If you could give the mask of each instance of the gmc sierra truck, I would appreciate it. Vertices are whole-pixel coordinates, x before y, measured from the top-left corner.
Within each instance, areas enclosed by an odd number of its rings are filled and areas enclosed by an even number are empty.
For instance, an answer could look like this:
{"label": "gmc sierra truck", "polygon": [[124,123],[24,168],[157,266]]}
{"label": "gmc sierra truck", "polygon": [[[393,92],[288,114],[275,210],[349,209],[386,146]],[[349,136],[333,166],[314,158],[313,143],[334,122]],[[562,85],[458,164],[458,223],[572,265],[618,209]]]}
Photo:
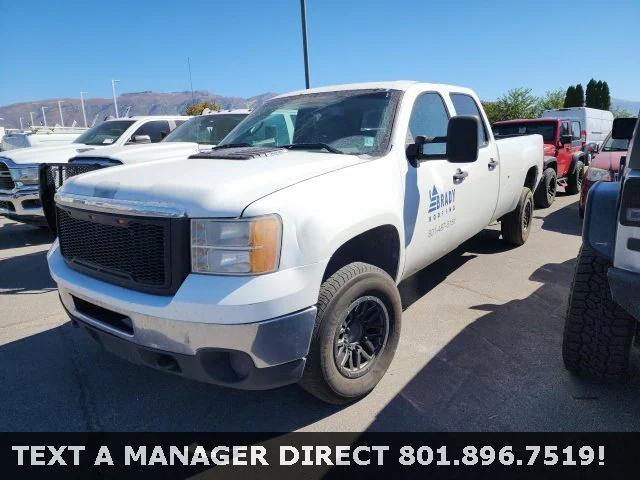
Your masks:
{"label": "gmc sierra truck", "polygon": [[183,161],[165,161],[100,170],[69,179],[56,194],[58,238],[48,254],[49,268],[71,320],[84,328],[108,350],[131,361],[198,380],[237,388],[266,389],[296,382],[325,402],[340,404],[360,399],[375,387],[391,363],[399,340],[402,312],[398,283],[451,251],[494,221],[500,221],[505,242],[521,246],[530,234],[533,209],[532,191],[543,170],[543,140],[539,134],[495,141],[479,99],[472,90],[453,86],[403,81],[325,87],[286,94],[270,100],[247,117],[215,149]]}
{"label": "gmc sierra truck", "polygon": [[191,155],[214,147],[218,143],[249,114],[249,110],[239,109],[216,112],[191,118],[176,128],[158,143],[112,146],[84,152],[72,158],[66,163],[45,163],[40,165],[39,184],[42,207],[49,229],[56,232],[54,195],[57,189],[70,177],[107,167],[161,160],[186,159]]}
{"label": "gmc sierra truck", "polygon": [[167,135],[177,126],[190,118],[183,116],[145,116],[108,120],[86,131],[71,143],[60,145],[26,148],[0,152],[0,215],[22,222],[45,226],[46,222],[39,194],[39,166],[44,163],[67,163],[70,158],[82,153],[111,146],[128,146],[137,144],[158,142]]}

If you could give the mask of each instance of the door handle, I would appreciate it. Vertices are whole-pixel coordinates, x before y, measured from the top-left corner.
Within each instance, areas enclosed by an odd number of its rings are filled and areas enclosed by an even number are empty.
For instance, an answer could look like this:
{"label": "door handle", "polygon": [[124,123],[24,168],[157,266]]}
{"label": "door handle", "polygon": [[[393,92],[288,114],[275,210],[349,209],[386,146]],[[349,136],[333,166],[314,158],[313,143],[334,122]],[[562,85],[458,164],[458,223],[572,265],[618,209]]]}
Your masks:
{"label": "door handle", "polygon": [[468,178],[468,172],[457,169],[456,173],[453,176],[454,184],[458,184],[462,182],[467,176]]}
{"label": "door handle", "polygon": [[488,162],[488,167],[489,171],[493,171],[497,167],[499,162],[498,163],[495,159],[491,158],[489,164]]}

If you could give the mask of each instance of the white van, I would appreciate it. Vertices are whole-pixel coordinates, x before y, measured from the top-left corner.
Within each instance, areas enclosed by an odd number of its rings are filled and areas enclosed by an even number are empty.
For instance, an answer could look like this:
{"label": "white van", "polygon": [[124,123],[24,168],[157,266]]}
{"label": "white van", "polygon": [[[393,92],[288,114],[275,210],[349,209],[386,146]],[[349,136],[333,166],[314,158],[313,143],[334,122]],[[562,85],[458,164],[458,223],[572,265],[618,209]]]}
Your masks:
{"label": "white van", "polygon": [[585,107],[572,107],[570,108],[565,108],[546,110],[542,113],[542,118],[566,118],[580,121],[582,130],[583,139],[586,144],[595,143],[600,147],[612,129],[614,117],[613,113],[609,111]]}

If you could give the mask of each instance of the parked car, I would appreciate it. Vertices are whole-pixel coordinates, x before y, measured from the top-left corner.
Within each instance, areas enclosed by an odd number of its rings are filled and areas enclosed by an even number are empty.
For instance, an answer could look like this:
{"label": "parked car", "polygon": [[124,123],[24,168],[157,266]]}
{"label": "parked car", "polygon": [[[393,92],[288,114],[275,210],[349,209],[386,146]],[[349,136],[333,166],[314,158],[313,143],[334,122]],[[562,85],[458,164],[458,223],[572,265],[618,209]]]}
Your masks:
{"label": "parked car", "polygon": [[537,135],[495,141],[477,95],[467,88],[412,82],[385,82],[316,88],[275,97],[253,112],[212,151],[192,156],[189,161],[166,161],[107,169],[69,179],[56,194],[58,237],[48,255],[49,268],[69,316],[109,350],[129,360],[183,376],[237,388],[266,389],[296,382],[323,401],[342,404],[363,397],[377,385],[391,362],[399,339],[402,311],[398,283],[447,253],[498,219],[505,242],[521,246],[530,235],[533,213],[532,193],[543,168],[543,139]]}
{"label": "parked car", "polygon": [[[596,183],[591,189],[587,198],[583,231],[583,243],[578,257],[565,324],[562,351],[565,367],[575,374],[610,380],[623,380],[627,378],[630,351],[633,339],[637,335],[640,316],[640,129],[636,123],[627,162],[620,181]],[[630,137],[624,123],[614,124],[612,138],[621,140]]]}
{"label": "parked car", "polygon": [[[595,145],[598,149],[602,144],[611,130],[614,117],[613,113],[607,110],[603,110],[585,107],[572,107],[570,108],[565,108],[545,110],[542,115],[543,118],[554,118],[574,120],[579,121],[582,129],[583,144],[586,148],[589,145]],[[585,147],[585,153],[589,153]],[[587,157],[587,162],[591,159]]]}
{"label": "parked car", "polygon": [[106,167],[160,160],[185,159],[190,155],[212,148],[218,143],[249,114],[249,110],[238,109],[216,112],[192,118],[176,128],[158,143],[134,145],[125,145],[106,147],[85,152],[72,158],[66,163],[51,163],[41,164],[39,177],[40,197],[47,224],[52,231],[56,232],[54,193],[70,177]]}
{"label": "parked car", "polygon": [[70,158],[94,149],[100,149],[109,146],[125,146],[158,142],[178,125],[191,118],[183,116],[144,116],[109,120],[86,131],[69,144],[18,149],[0,153],[0,215],[23,222],[46,226],[46,221],[39,196],[39,165],[43,163],[66,163]]}
{"label": "parked car", "polygon": [[577,120],[546,119],[522,119],[498,122],[493,125],[493,131],[497,138],[503,138],[522,135],[539,134],[543,136],[544,142],[544,172],[540,183],[535,191],[534,198],[537,205],[543,208],[549,207],[555,199],[558,185],[564,187],[566,192],[570,194],[580,193],[586,159],[586,155],[582,148],[581,127]]}
{"label": "parked car", "polygon": [[[613,138],[612,134],[609,135],[585,172],[585,176],[582,185],[579,203],[579,214],[582,219],[584,216],[584,210],[588,192],[592,185],[598,181],[613,181],[618,179],[619,172],[622,158],[626,155],[630,140],[629,138]],[[614,120],[615,123],[620,122],[625,122],[630,124],[626,127],[633,131],[637,118],[633,118],[623,118]]]}
{"label": "parked car", "polygon": [[83,128],[69,127],[32,127],[25,131],[21,130],[15,130],[7,132],[1,139],[0,150],[5,151],[24,148],[50,146],[70,144],[88,129]]}

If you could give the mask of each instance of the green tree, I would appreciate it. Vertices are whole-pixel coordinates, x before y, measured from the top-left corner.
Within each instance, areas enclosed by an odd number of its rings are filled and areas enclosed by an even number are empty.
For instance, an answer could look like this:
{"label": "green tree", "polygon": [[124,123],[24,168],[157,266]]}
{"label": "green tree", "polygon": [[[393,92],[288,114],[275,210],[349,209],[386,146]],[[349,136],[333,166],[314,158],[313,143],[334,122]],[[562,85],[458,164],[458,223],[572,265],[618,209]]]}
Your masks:
{"label": "green tree", "polygon": [[489,120],[490,124],[492,124],[498,121],[502,120],[498,106],[497,102],[487,101],[482,101],[482,105]]}
{"label": "green tree", "polygon": [[596,104],[595,108],[602,109],[603,105],[603,94],[604,88],[603,83],[600,79],[596,84]]}
{"label": "green tree", "polygon": [[538,117],[542,114],[544,110],[549,110],[554,109],[563,108],[565,99],[565,93],[563,89],[556,89],[558,90],[547,91],[543,96],[539,97],[537,102],[535,116]]}
{"label": "green tree", "polygon": [[614,115],[615,118],[629,118],[632,116],[630,112],[622,108],[613,108],[615,109],[611,110]]}
{"label": "green tree", "polygon": [[586,93],[586,106],[592,108],[596,108],[595,106],[597,102],[596,81],[592,78],[587,84]]}
{"label": "green tree", "polygon": [[563,105],[564,108],[568,108],[572,106],[575,100],[575,96],[576,92],[574,86],[569,86],[566,92],[565,99]]}
{"label": "green tree", "polygon": [[601,108],[604,110],[610,110],[611,106],[611,99],[610,90],[607,82],[605,80],[602,84],[601,101]]}
{"label": "green tree", "polygon": [[516,88],[510,90],[496,101],[496,105],[498,116],[500,120],[507,120],[523,118],[534,118],[536,117],[539,100],[531,93],[532,89],[522,88]]}
{"label": "green tree", "polygon": [[207,108],[212,111],[220,111],[221,107],[214,102],[201,102],[189,105],[185,109],[184,114],[192,116],[201,115],[203,111]]}
{"label": "green tree", "polygon": [[575,89],[575,106],[579,107],[583,107],[585,103],[585,95],[584,90],[581,84],[578,84]]}

